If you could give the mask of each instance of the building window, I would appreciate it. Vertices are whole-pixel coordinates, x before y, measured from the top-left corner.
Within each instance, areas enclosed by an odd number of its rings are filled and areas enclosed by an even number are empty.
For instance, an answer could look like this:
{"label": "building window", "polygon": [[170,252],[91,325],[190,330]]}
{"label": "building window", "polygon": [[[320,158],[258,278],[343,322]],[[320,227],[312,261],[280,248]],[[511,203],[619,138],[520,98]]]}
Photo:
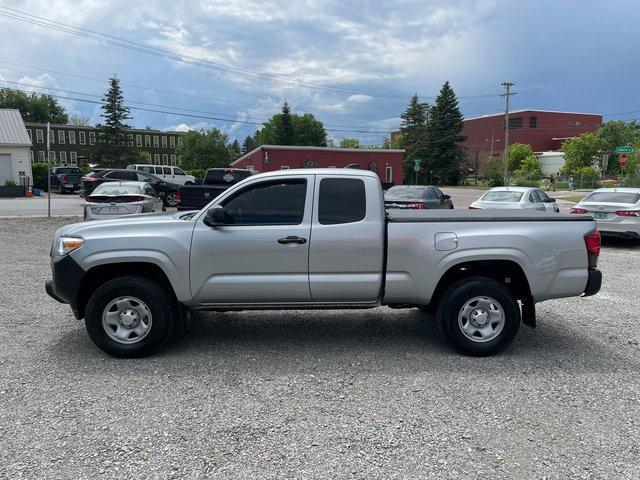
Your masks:
{"label": "building window", "polygon": [[67,152],[65,151],[60,151],[59,154],[60,162],[64,165],[66,165],[67,161]]}
{"label": "building window", "polygon": [[61,144],[65,144],[66,142],[65,135],[65,131],[63,130],[59,130],[58,133],[58,143]]}
{"label": "building window", "polygon": [[54,132],[53,130],[49,130],[49,140],[50,144],[54,144],[55,142],[55,137]]}
{"label": "building window", "polygon": [[158,165],[159,163],[160,165],[160,155],[158,154],[154,154],[154,164]]}
{"label": "building window", "polygon": [[95,132],[89,132],[89,143],[90,145],[94,145],[96,141],[96,136]]}
{"label": "building window", "polygon": [[162,148],[167,148],[167,138],[166,136],[162,136],[161,141]]}
{"label": "building window", "polygon": [[148,152],[147,153],[147,160],[150,165],[152,162],[152,154]]}
{"label": "building window", "polygon": [[79,142],[81,145],[85,145],[86,143],[86,134],[84,131],[81,131],[78,133],[79,137]]}
{"label": "building window", "polygon": [[30,158],[32,165],[34,162],[34,153],[31,149],[30,151]]}
{"label": "building window", "polygon": [[171,165],[175,166],[176,164],[176,156],[175,154],[171,154],[170,157]]}
{"label": "building window", "polygon": [[151,145],[151,139],[150,135],[145,135],[145,147],[150,147]]}
{"label": "building window", "polygon": [[73,151],[71,152],[70,153],[70,164],[73,165],[77,165],[77,152]]}
{"label": "building window", "polygon": [[178,165],[181,165],[182,163],[182,155],[178,155]]}
{"label": "building window", "polygon": [[153,138],[153,146],[156,148],[160,147],[159,146],[159,137],[156,135],[154,135]]}
{"label": "building window", "polygon": [[76,142],[75,131],[69,131],[68,134],[69,144],[75,144]]}
{"label": "building window", "polygon": [[42,129],[36,129],[36,142],[38,143],[42,143],[44,142],[43,135],[44,137],[43,131]]}
{"label": "building window", "polygon": [[509,129],[518,129],[523,127],[523,117],[512,117],[514,118],[509,118]]}
{"label": "building window", "polygon": [[537,116],[530,116],[529,119],[529,128],[537,128]]}
{"label": "building window", "polygon": [[582,125],[581,121],[577,120],[571,120],[568,122],[568,126],[573,127],[578,127]]}
{"label": "building window", "polygon": [[280,167],[282,168],[280,169],[285,170],[290,169],[290,166],[286,165],[284,165]]}
{"label": "building window", "polygon": [[133,147],[134,145],[134,138],[133,134],[129,134],[127,135],[128,141],[127,143],[129,147]]}
{"label": "building window", "polygon": [[142,142],[142,135],[138,134],[136,136],[136,146],[138,147],[142,147],[143,143]]}
{"label": "building window", "polygon": [[170,138],[169,136],[169,142],[170,148],[175,148],[175,137],[171,136]]}
{"label": "building window", "polygon": [[27,129],[30,140],[33,141],[32,135],[32,131],[31,129]]}
{"label": "building window", "polygon": [[163,161],[163,165],[168,165],[168,154],[163,154],[162,157]]}
{"label": "building window", "polygon": [[393,174],[392,167],[388,166],[385,169],[385,182],[388,183],[392,183],[393,181]]}
{"label": "building window", "polygon": [[50,150],[49,153],[49,161],[54,162],[56,161],[56,152]]}
{"label": "building window", "polygon": [[178,147],[182,147],[183,146],[183,142],[181,137],[178,137],[177,143]]}
{"label": "building window", "polygon": [[40,163],[44,163],[45,161],[45,152],[43,150],[39,150],[41,151],[38,151],[38,160]]}

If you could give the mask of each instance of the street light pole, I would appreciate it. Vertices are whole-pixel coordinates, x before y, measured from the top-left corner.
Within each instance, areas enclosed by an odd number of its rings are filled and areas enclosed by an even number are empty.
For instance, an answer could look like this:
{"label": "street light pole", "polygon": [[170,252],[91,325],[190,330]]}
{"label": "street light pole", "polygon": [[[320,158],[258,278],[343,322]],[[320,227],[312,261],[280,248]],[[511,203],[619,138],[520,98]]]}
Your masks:
{"label": "street light pole", "polygon": [[503,82],[502,85],[506,90],[506,92],[500,96],[505,96],[505,140],[503,156],[504,158],[504,182],[507,187],[508,185],[509,178],[508,161],[509,133],[509,100],[511,95],[514,95],[514,93],[510,93],[510,88],[516,84],[509,82]]}

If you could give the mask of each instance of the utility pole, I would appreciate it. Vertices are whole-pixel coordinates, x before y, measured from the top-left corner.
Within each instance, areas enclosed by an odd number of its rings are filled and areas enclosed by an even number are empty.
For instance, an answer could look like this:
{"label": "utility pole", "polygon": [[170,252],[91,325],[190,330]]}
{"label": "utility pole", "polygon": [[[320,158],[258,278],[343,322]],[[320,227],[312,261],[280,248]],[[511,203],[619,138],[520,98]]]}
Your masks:
{"label": "utility pole", "polygon": [[47,204],[48,208],[47,210],[49,219],[51,216],[51,167],[50,144],[50,122],[47,122],[47,127],[46,131],[47,139],[46,145],[47,159]]}
{"label": "utility pole", "polygon": [[509,133],[509,100],[510,96],[516,93],[510,93],[510,88],[516,84],[509,82],[503,82],[501,85],[506,89],[505,93],[500,95],[505,97],[505,131],[504,154],[503,152],[504,160],[504,180],[505,186],[508,186],[509,177],[508,162]]}

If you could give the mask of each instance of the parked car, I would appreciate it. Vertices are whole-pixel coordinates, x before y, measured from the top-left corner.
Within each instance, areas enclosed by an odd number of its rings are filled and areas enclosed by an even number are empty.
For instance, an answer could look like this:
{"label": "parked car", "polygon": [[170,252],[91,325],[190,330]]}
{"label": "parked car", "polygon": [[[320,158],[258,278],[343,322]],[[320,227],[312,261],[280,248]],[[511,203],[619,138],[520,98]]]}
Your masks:
{"label": "parked car", "polygon": [[601,188],[590,193],[571,209],[571,213],[577,214],[590,215],[594,218],[601,232],[606,235],[619,236],[626,238],[640,240],[640,188]]}
{"label": "parked car", "polygon": [[523,187],[496,187],[487,191],[481,198],[470,205],[468,209],[525,209],[554,212],[559,213],[559,209],[555,198],[548,197],[546,193],[539,188]]}
{"label": "parked car", "polygon": [[442,193],[437,187],[431,186],[398,185],[392,187],[384,193],[385,207],[388,209],[453,209],[454,206],[450,196]]}
{"label": "parked car", "polygon": [[61,193],[78,191],[80,189],[82,174],[80,169],[76,167],[53,167],[51,170],[51,190],[60,192]]}
{"label": "parked car", "polygon": [[145,172],[128,169],[106,169],[86,176],[82,177],[82,186],[80,195],[85,197],[92,194],[93,191],[97,186],[106,182],[121,181],[135,181],[149,183],[158,193],[160,197],[164,202],[165,206],[174,207],[177,205],[176,195],[179,185],[168,182]]}
{"label": "parked car", "polygon": [[180,326],[193,310],[372,308],[385,305],[395,308],[434,308],[443,337],[462,353],[473,355],[491,355],[510,345],[522,323],[535,326],[535,303],[554,298],[593,295],[601,288],[601,272],[596,269],[601,240],[595,223],[590,216],[530,211],[402,210],[385,211],[379,178],[374,172],[348,169],[303,169],[275,171],[253,176],[223,192],[210,207],[197,212],[127,217],[99,222],[67,225],[55,232],[51,253],[53,279],[45,283],[48,295],[69,305],[77,318],[84,318],[89,335],[96,345],[113,356],[128,357],[147,355],[164,343],[174,326]]}
{"label": "parked car", "polygon": [[86,203],[84,207],[84,220],[94,220],[116,218],[123,215],[138,214],[163,211],[163,200],[159,198],[158,193],[150,184],[142,182],[107,182],[98,186],[86,199]]}
{"label": "parked car", "polygon": [[180,187],[177,194],[178,210],[198,210],[204,207],[220,194],[231,186],[258,172],[252,170],[228,168],[213,168],[207,170],[204,180],[201,185],[187,185]]}
{"label": "parked car", "polygon": [[140,164],[127,165],[127,169],[131,169],[153,174],[157,177],[174,184],[181,185],[185,185],[195,184],[195,177],[184,172],[180,167],[174,166],[167,166]]}

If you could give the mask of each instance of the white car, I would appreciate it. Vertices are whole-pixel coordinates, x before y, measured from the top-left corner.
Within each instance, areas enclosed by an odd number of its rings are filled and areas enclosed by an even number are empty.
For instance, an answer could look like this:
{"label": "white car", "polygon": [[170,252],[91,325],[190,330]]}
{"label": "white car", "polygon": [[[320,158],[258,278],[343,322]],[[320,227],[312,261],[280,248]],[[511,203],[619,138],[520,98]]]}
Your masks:
{"label": "white car", "polygon": [[559,208],[554,198],[549,197],[541,189],[532,187],[496,187],[487,191],[481,198],[470,205],[468,209],[523,209],[555,212],[559,212]]}
{"label": "white car", "polygon": [[159,177],[168,182],[180,185],[188,185],[195,184],[195,177],[184,172],[180,167],[174,166],[167,166],[140,164],[127,165],[127,169],[143,171]]}
{"label": "white car", "polygon": [[107,182],[100,185],[86,198],[86,203],[84,207],[84,220],[95,220],[117,218],[123,215],[138,214],[152,212],[161,212],[163,208],[163,203],[157,192],[150,184],[143,182],[125,181],[121,182]]}
{"label": "white car", "polygon": [[640,188],[600,188],[587,195],[571,209],[571,213],[578,214],[590,214],[596,221],[599,229],[603,234],[635,239],[640,239]]}

